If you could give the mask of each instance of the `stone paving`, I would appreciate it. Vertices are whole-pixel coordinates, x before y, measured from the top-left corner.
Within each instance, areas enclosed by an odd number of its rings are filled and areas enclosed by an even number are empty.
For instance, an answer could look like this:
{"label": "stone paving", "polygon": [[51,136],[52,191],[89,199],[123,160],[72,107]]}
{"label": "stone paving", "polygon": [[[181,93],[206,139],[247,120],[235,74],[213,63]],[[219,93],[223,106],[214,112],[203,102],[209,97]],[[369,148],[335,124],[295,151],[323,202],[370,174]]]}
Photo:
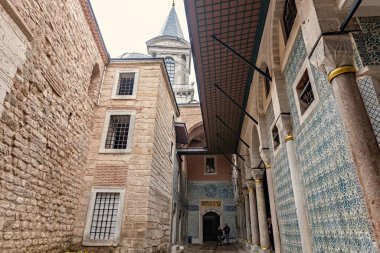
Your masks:
{"label": "stone paving", "polygon": [[186,253],[196,252],[199,253],[242,253],[246,252],[242,247],[235,243],[228,245],[226,244],[217,246],[216,243],[209,243],[205,244],[196,244],[186,245],[184,250],[181,252]]}

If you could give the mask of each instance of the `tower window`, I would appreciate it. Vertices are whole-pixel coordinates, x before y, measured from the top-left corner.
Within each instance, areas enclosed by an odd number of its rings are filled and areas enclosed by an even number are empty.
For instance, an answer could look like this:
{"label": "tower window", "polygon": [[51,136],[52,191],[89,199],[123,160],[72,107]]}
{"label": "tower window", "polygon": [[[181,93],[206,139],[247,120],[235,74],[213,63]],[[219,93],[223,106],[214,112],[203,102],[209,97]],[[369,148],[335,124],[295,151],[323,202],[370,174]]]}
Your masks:
{"label": "tower window", "polygon": [[[270,80],[269,81],[266,77],[264,80],[265,84],[264,82],[265,86],[265,92],[267,98],[270,92],[271,85]],[[265,73],[269,76],[270,76],[269,69],[267,66]]]}
{"label": "tower window", "polygon": [[165,63],[169,77],[171,84],[174,85],[175,68],[175,62],[173,58],[169,57],[165,58]]}
{"label": "tower window", "polygon": [[111,98],[114,99],[135,99],[136,97],[138,81],[139,73],[139,69],[119,69],[115,71],[114,83],[112,89],[112,93]]}
{"label": "tower window", "polygon": [[283,20],[286,36],[288,38],[292,29],[295,19],[297,15],[297,10],[295,2],[295,0],[286,0],[283,18]]}

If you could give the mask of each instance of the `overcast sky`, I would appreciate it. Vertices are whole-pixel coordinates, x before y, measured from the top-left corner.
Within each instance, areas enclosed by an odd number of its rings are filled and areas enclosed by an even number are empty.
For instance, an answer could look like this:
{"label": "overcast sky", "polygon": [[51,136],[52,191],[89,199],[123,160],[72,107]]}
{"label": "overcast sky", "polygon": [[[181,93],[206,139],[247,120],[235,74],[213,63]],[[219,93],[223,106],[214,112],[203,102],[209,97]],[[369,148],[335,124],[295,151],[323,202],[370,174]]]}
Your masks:
{"label": "overcast sky", "polygon": [[[145,42],[152,38],[158,36],[171,9],[172,5],[172,0],[90,0],[92,6],[99,26],[108,51],[112,57],[118,57],[126,52],[135,52],[147,54],[147,51]],[[186,40],[189,41],[189,38],[183,0],[175,0],[175,7],[181,27]],[[193,68],[190,77],[190,82],[195,81],[195,76]]]}

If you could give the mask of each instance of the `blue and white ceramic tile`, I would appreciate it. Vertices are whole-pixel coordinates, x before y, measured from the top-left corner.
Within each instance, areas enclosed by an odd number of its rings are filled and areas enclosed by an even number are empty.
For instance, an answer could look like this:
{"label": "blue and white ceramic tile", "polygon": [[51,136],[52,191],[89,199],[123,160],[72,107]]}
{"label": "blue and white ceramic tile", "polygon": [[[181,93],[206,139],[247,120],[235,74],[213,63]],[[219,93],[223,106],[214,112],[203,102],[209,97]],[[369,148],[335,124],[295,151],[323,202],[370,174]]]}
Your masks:
{"label": "blue and white ceramic tile", "polygon": [[236,237],[236,207],[234,203],[233,187],[230,182],[222,181],[218,182],[212,181],[188,181],[188,190],[189,194],[188,199],[189,204],[188,209],[189,214],[188,218],[189,236],[192,236],[196,238],[199,237],[199,204],[201,200],[221,200],[223,205],[223,215],[224,221],[228,223],[231,229],[231,237]]}
{"label": "blue and white ceramic tile", "polygon": [[358,33],[353,33],[353,37],[354,37],[359,54],[364,65],[379,65],[380,63],[380,17],[359,17],[358,20],[362,31]]}
{"label": "blue and white ceramic tile", "polygon": [[305,51],[304,44],[298,41],[303,39],[300,32],[290,56],[285,73],[285,77],[292,116],[297,160],[301,174],[305,192],[306,204],[314,251],[319,253],[326,252],[376,252],[373,241],[373,236],[369,222],[368,213],[364,201],[364,197],[356,173],[346,137],[333,95],[332,89],[323,73],[314,67],[311,68],[320,101],[310,116],[300,126],[292,87],[294,77],[299,71],[300,64],[304,61],[306,54],[300,53]]}

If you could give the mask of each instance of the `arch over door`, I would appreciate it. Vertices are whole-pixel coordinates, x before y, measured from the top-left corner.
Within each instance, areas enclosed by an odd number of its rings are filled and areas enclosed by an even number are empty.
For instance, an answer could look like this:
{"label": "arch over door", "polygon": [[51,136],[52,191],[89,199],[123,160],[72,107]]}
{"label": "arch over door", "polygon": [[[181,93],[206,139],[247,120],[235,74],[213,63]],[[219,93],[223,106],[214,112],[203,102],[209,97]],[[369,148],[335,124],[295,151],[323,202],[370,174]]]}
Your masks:
{"label": "arch over door", "polygon": [[220,224],[220,217],[217,213],[213,212],[207,212],[207,213],[203,215],[203,242],[210,241],[217,241],[217,231],[218,227]]}

